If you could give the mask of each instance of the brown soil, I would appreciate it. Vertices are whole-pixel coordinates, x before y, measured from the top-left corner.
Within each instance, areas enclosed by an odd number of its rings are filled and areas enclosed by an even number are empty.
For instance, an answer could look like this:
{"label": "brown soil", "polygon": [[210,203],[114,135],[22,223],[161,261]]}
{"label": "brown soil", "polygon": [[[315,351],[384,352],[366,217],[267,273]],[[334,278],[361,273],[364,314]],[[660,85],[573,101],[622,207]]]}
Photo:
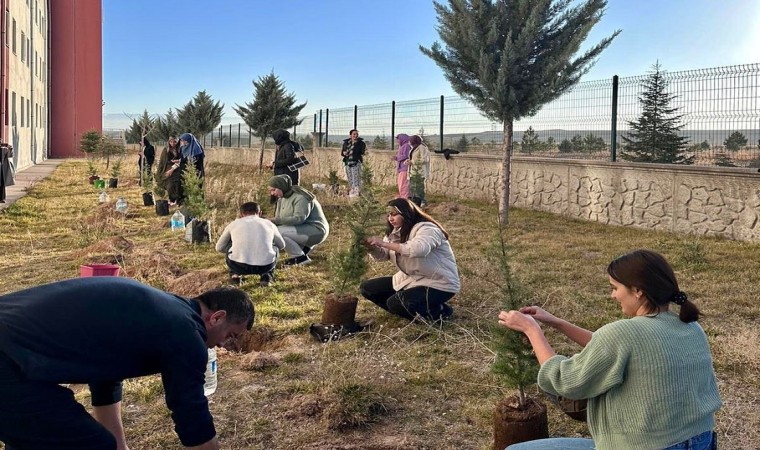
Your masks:
{"label": "brown soil", "polygon": [[510,396],[498,403],[493,415],[494,423],[494,450],[502,450],[512,444],[548,437],[547,407],[533,398],[527,398],[525,408],[520,408],[517,396]]}

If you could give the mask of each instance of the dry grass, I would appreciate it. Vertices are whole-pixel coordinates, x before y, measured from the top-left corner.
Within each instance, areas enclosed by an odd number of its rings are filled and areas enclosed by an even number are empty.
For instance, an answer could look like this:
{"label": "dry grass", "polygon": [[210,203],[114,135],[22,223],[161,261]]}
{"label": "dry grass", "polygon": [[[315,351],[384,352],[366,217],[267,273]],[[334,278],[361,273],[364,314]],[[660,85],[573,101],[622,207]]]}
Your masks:
{"label": "dry grass", "polygon": [[[211,409],[225,449],[487,449],[491,442],[491,416],[495,403],[511,391],[500,387],[488,370],[493,357],[488,345],[499,302],[486,278],[485,255],[492,247],[496,213],[492,205],[432,197],[431,213],[447,227],[462,271],[463,291],[453,301],[455,318],[442,326],[396,319],[361,301],[357,320],[372,323],[368,330],[354,338],[326,345],[317,343],[308,336],[308,325],[320,319],[322,297],[331,290],[333,277],[328,271],[328,258],[346,240],[347,230],[342,218],[347,205],[346,199],[320,194],[332,226],[332,236],[313,253],[313,265],[278,271],[276,284],[265,289],[252,282],[243,286],[256,302],[257,318],[254,331],[238,344],[242,352],[220,352],[219,390],[211,397]],[[722,449],[755,449],[760,426],[757,411],[760,396],[758,338],[760,245],[604,226],[531,211],[513,210],[509,232],[513,269],[531,293],[531,300],[590,329],[621,317],[618,306],[609,299],[605,268],[610,259],[632,248],[645,247],[660,251],[675,265],[682,286],[708,315],[702,322],[711,341],[724,404],[717,417]],[[97,192],[86,182],[86,164],[74,161],[63,163],[52,177],[36,185],[29,195],[0,214],[0,272],[0,293],[76,276],[81,263],[118,262],[127,276],[187,296],[227,282],[222,255],[209,246],[190,246],[165,226],[168,218],[155,217],[152,208],[142,207],[135,172],[124,174],[108,205],[97,205]],[[129,381],[125,387],[125,420],[130,446],[135,449],[179,448],[158,376]],[[230,161],[216,161],[208,164],[207,198],[216,209],[214,232],[217,236],[242,201],[259,200],[269,215],[273,213],[263,189],[268,175]],[[554,406],[549,405],[551,435],[588,435],[586,427],[563,416]],[[131,203],[128,216],[122,217],[113,211],[113,202],[121,195]],[[578,348],[555,334],[548,334],[561,352],[572,353]],[[370,276],[393,273],[388,262],[372,264]],[[76,386],[78,398],[87,403],[87,390]],[[305,186],[326,180],[310,179],[306,172]]]}

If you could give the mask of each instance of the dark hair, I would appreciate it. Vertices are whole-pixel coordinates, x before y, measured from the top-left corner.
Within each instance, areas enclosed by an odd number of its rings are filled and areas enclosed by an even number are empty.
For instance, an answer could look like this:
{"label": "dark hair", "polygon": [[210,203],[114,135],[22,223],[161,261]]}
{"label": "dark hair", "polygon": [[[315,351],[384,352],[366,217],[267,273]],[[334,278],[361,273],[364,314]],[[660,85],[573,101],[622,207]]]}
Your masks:
{"label": "dark hair", "polygon": [[249,295],[245,292],[237,288],[227,286],[209,290],[192,299],[204,305],[209,311],[214,312],[222,310],[226,311],[227,315],[228,321],[234,324],[245,323],[248,330],[252,328],[255,316],[254,306]]}
{"label": "dark hair", "polygon": [[412,137],[411,135],[409,142],[411,146],[415,149],[420,145],[421,145],[423,141],[421,137],[418,135],[413,135]]}
{"label": "dark hair", "polygon": [[352,129],[349,131],[349,135],[351,135],[355,130],[358,134],[358,130],[354,129]]}
{"label": "dark hair", "polygon": [[[388,202],[386,206],[395,208],[403,218],[403,222],[400,231],[400,242],[403,243],[407,241],[412,228],[418,223],[423,222],[430,222],[437,226],[448,240],[449,236],[443,226],[429,215],[422,210],[414,203],[408,199],[404,198],[397,198]],[[388,221],[386,235],[390,235],[393,230],[393,226]]]}
{"label": "dark hair", "polygon": [[662,255],[650,250],[641,249],[632,251],[617,258],[608,265],[607,272],[613,279],[629,288],[636,288],[642,291],[648,303],[648,312],[652,313],[671,302],[680,304],[679,320],[687,323],[697,321],[701,314],[696,305],[689,301],[685,293],[679,290],[679,286],[672,268]]}
{"label": "dark hair", "polygon": [[256,202],[246,202],[240,206],[239,210],[242,215],[253,215],[260,214],[261,210],[260,205]]}
{"label": "dark hair", "polygon": [[146,147],[150,145],[150,143],[148,139],[146,138],[148,137],[142,137],[142,142]]}

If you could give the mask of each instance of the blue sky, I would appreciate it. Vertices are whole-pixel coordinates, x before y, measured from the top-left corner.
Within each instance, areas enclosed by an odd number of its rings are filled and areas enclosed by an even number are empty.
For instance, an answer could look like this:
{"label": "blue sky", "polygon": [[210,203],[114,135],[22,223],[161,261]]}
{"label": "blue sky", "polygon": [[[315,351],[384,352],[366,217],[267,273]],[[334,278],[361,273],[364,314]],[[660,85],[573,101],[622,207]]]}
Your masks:
{"label": "blue sky", "polygon": [[[180,107],[202,89],[225,105],[224,124],[241,122],[231,107],[252,100],[253,80],[273,71],[297,97],[300,102],[307,101],[305,115],[324,109],[454,95],[438,67],[417,49],[420,44],[428,46],[437,40],[435,11],[430,0],[128,0],[103,0],[103,86],[105,127],[123,127],[127,114],[136,115],[147,109],[150,114],[164,114],[169,108]],[[590,46],[619,28],[622,32],[601,56],[584,81],[644,74],[657,59],[666,70],[675,71],[760,62],[760,0],[608,0],[607,12],[585,43]]]}

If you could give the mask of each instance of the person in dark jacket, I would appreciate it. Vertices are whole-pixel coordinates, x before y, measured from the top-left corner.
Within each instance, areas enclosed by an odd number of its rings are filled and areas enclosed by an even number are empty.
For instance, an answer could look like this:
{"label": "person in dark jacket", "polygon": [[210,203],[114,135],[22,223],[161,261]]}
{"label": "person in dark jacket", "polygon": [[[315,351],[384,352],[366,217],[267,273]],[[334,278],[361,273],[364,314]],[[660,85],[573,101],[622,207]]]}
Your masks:
{"label": "person in dark jacket", "polygon": [[[214,289],[191,299],[176,296],[129,279],[118,277],[91,277],[66,280],[15,292],[0,297],[0,440],[9,449],[106,450],[128,449],[121,417],[122,383],[124,379],[161,373],[167,405],[183,446],[201,449],[219,449],[215,428],[204,392],[205,373],[208,359],[208,348],[226,344],[253,326],[254,308],[249,296],[238,288],[226,287]],[[89,383],[93,410],[92,416],[76,401],[72,392],[63,383]]]}
{"label": "person in dark jacket", "polygon": [[14,185],[15,183],[13,176],[13,172],[11,168],[11,159],[13,156],[13,148],[10,144],[4,143],[0,143],[0,203],[5,203],[6,197],[6,187]]}
{"label": "person in dark jacket", "polygon": [[204,163],[205,155],[205,151],[196,137],[190,133],[185,133],[180,136],[180,148],[183,158],[187,163],[192,162],[194,165],[199,178],[203,179],[205,176],[205,168]]}
{"label": "person in dark jacket", "polygon": [[141,186],[143,177],[145,176],[152,177],[152,167],[155,160],[155,148],[149,141],[146,136],[141,139],[141,150],[139,153],[138,166],[141,176],[140,174]]}
{"label": "person in dark jacket", "polygon": [[177,138],[176,136],[170,136],[166,147],[162,150],[158,165],[156,177],[156,183],[165,189],[169,199],[170,205],[181,204],[183,199],[182,174],[185,168],[187,162],[182,156]]}
{"label": "person in dark jacket", "polygon": [[267,167],[274,170],[274,175],[288,175],[291,179],[293,186],[299,185],[299,169],[291,170],[287,166],[295,164],[298,160],[297,152],[303,151],[301,146],[297,143],[290,140],[290,134],[287,130],[279,129],[272,134],[276,147],[274,161]]}
{"label": "person in dark jacket", "polygon": [[360,194],[361,184],[361,168],[364,154],[366,151],[366,145],[356,129],[352,129],[349,133],[349,138],[345,139],[342,146],[341,154],[343,158],[343,162],[350,191],[349,192],[349,197],[355,197]]}

